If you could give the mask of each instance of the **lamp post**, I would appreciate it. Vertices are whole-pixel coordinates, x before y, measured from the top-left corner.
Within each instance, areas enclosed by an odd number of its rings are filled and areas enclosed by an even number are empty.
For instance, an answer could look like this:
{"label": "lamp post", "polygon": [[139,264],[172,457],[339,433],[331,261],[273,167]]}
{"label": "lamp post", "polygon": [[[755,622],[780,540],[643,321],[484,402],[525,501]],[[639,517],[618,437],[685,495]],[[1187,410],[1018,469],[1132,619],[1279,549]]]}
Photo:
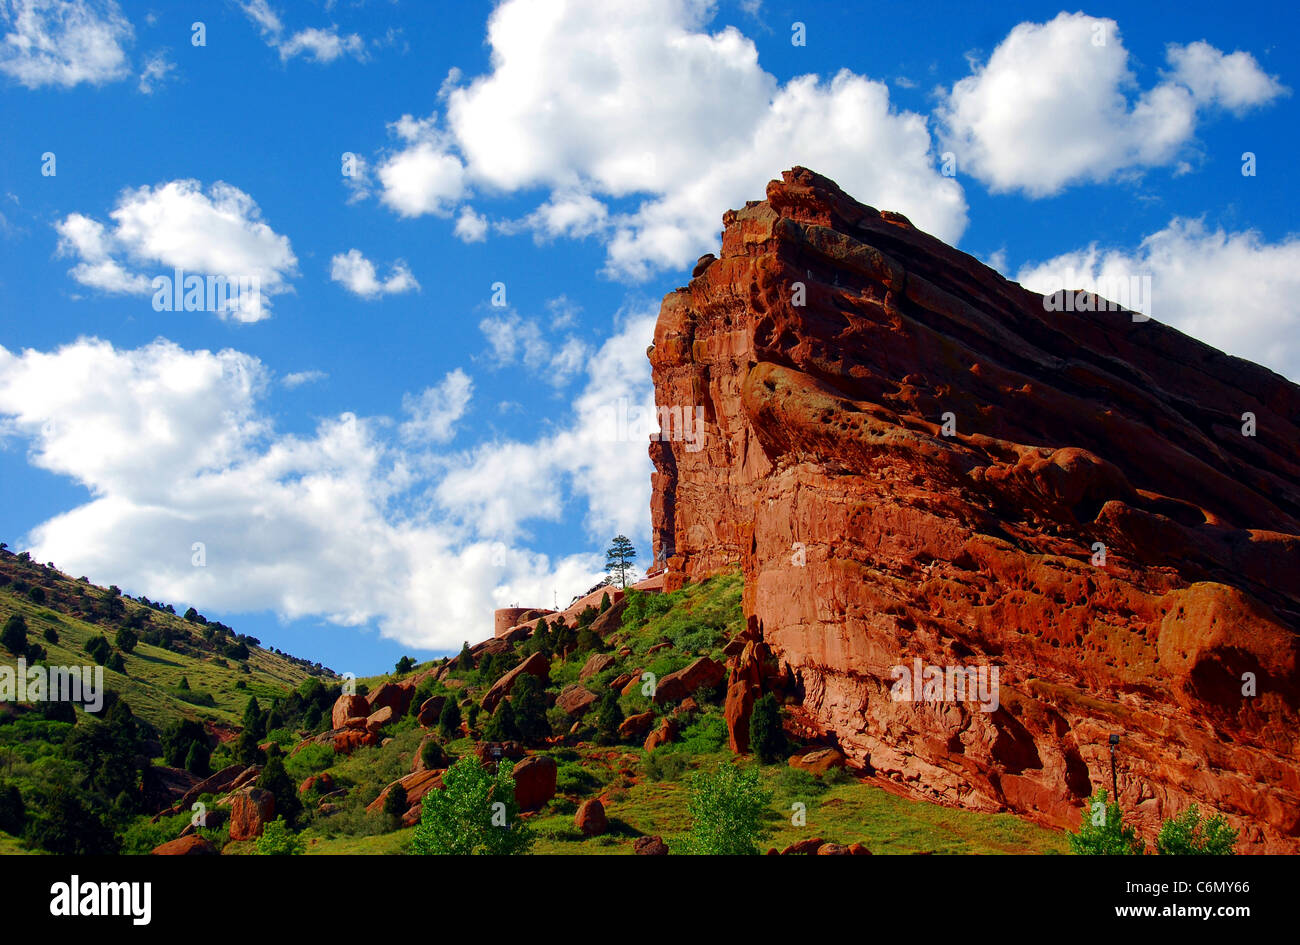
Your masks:
{"label": "lamp post", "polygon": [[1113,795],[1114,803],[1118,804],[1118,792],[1116,762],[1116,748],[1119,743],[1121,737],[1117,734],[1111,734],[1109,738],[1110,758],[1111,762]]}

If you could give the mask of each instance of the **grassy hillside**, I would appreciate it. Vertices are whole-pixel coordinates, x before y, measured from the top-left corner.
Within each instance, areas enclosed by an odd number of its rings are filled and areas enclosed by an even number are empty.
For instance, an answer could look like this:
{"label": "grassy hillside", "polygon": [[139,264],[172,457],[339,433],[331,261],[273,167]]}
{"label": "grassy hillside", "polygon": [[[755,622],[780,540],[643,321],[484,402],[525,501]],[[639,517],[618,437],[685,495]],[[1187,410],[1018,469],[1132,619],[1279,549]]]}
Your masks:
{"label": "grassy hillside", "polygon": [[[635,837],[658,834],[673,848],[689,828],[689,785],[692,774],[731,760],[718,690],[694,694],[701,709],[683,716],[681,732],[673,743],[647,753],[639,740],[598,745],[596,707],[584,716],[576,734],[567,735],[573,720],[553,706],[548,715],[555,735],[532,749],[551,756],[558,762],[557,796],[526,819],[537,836],[534,854],[630,854]],[[779,848],[813,836],[840,843],[864,842],[874,853],[1058,853],[1066,851],[1065,834],[1034,825],[1008,814],[992,815],[956,810],[897,796],[871,780],[836,772],[820,778],[781,763],[760,767],[762,784],[772,793],[765,845]],[[726,573],[668,595],[633,594],[617,628],[600,648],[613,658],[609,666],[580,683],[598,695],[620,674],[647,669],[661,678],[705,654],[721,661],[723,645],[743,627],[740,575]],[[363,810],[392,781],[410,771],[415,753],[428,732],[408,717],[386,728],[387,744],[359,749],[346,759],[315,745],[288,760],[294,778],[327,771],[348,796],[330,800],[341,808],[329,814],[308,810],[301,834],[307,855],[407,853],[413,828],[394,829],[394,820]],[[422,683],[427,692],[451,694],[468,717],[491,683],[536,646],[525,640],[499,661],[479,658],[477,668],[454,667],[434,683]],[[579,647],[565,656],[552,654],[548,694],[552,698],[578,678],[593,651]],[[609,832],[585,839],[573,825],[579,803],[600,796],[610,819]],[[443,748],[452,759],[472,753],[488,719],[480,713],[470,735],[444,741]],[[658,707],[638,692],[618,699],[624,716],[646,711],[667,716],[675,706]],[[806,806],[807,824],[797,827],[790,821],[793,803]],[[252,843],[228,845],[226,853],[252,852]],[[400,677],[388,676],[363,681],[371,688]],[[411,672],[421,675],[438,664],[427,664]]]}
{"label": "grassy hillside", "polygon": [[[85,647],[92,639],[102,636],[112,645],[120,629],[129,627],[139,638],[153,633],[167,646],[139,642],[130,653],[121,653],[126,672],[104,669],[104,685],[124,697],[136,715],[159,728],[176,719],[187,718],[230,726],[237,724],[250,695],[265,701],[285,694],[311,675],[333,675],[317,666],[252,645],[245,660],[229,656],[221,647],[234,639],[232,635],[208,631],[208,626],[123,596],[5,552],[0,554],[0,625],[13,613],[24,617],[30,641],[46,650],[43,662],[53,666],[94,665]],[[15,654],[0,648],[0,663],[15,666]],[[181,688],[183,678],[190,689]],[[57,642],[46,635],[51,630]]]}

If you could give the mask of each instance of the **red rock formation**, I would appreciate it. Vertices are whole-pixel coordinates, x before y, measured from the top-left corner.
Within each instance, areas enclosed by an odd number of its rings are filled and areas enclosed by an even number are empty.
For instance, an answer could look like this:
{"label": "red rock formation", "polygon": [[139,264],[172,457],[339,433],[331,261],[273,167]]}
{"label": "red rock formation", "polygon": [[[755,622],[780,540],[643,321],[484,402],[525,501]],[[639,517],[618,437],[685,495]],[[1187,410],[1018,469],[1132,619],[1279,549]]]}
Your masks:
{"label": "red rock formation", "polygon": [[526,658],[499,679],[485,694],[481,702],[482,711],[492,713],[501,700],[507,696],[519,676],[526,673],[547,681],[549,677],[549,660],[542,652],[535,652]]}
{"label": "red rock formation", "polygon": [[511,773],[515,783],[515,798],[522,810],[536,810],[554,797],[557,783],[557,765],[554,759],[546,755],[531,755],[516,763]]}
{"label": "red rock formation", "polygon": [[229,835],[231,840],[236,841],[254,839],[262,834],[264,826],[274,818],[275,810],[275,797],[271,792],[250,786],[233,796],[230,817]]}
{"label": "red rock formation", "polygon": [[[1122,311],[1046,311],[1043,299],[915,228],[903,216],[862,206],[817,174],[797,167],[769,185],[766,200],[725,214],[721,258],[703,257],[689,285],[664,298],[650,355],[659,408],[703,408],[703,441],[669,437],[652,443],[655,567],[666,566],[665,589],[738,564],[745,577],[744,607],[775,656],[791,669],[800,720],[839,743],[851,762],[940,801],[979,810],[1013,810],[1050,824],[1075,827],[1084,798],[1111,781],[1107,736],[1117,732],[1120,803],[1145,833],[1192,802],[1227,815],[1243,831],[1240,851],[1300,851],[1297,638],[1300,604],[1300,388],[1264,368],[1225,355],[1157,322]],[[926,666],[999,667],[999,705],[988,713],[972,702],[895,701],[893,669],[916,659]],[[1255,417],[1256,436],[1242,435],[1246,412]]]}

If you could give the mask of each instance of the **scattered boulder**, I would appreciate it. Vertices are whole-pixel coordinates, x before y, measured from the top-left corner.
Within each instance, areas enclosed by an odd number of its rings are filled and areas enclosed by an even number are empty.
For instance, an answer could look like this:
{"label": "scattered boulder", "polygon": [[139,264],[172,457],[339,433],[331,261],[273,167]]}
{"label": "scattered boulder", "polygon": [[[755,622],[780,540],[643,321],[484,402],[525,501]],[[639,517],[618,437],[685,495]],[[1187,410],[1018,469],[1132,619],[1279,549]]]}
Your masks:
{"label": "scattered boulder", "polygon": [[414,806],[431,790],[442,788],[442,771],[432,771],[426,770],[412,773],[387,785],[377,798],[366,807],[367,812],[373,813],[382,810],[388,795],[395,785],[400,785],[405,789],[408,805]]}
{"label": "scattered boulder", "polygon": [[359,747],[379,745],[379,737],[376,733],[357,729],[347,729],[334,734],[333,741],[333,748],[336,754],[349,755]]}
{"label": "scattered boulder", "polygon": [[420,706],[417,713],[417,721],[420,726],[426,728],[433,728],[437,723],[448,697],[444,695],[435,695],[424,701]]}
{"label": "scattered boulder", "polygon": [[216,855],[219,851],[206,839],[196,834],[186,835],[157,846],[151,851],[151,855]]}
{"label": "scattered boulder", "polygon": [[142,773],[140,792],[142,801],[148,810],[153,811],[170,807],[187,794],[201,779],[197,776],[183,769],[157,765],[145,767]]}
{"label": "scattered boulder", "polygon": [[275,817],[275,797],[270,792],[254,787],[248,787],[233,796],[229,832],[231,840],[236,841],[253,839],[261,835],[264,825]]}
{"label": "scattered boulder", "polygon": [[370,716],[382,708],[388,708],[392,710],[393,717],[400,717],[408,713],[414,694],[414,687],[406,683],[393,683],[389,682],[381,685],[367,697],[368,708],[363,714]]}
{"label": "scattered boulder", "polygon": [[677,727],[675,721],[670,718],[664,718],[658,727],[648,735],[644,744],[645,751],[649,752],[663,745],[671,743],[677,737]]}
{"label": "scattered boulder", "polygon": [[575,827],[586,837],[596,836],[604,833],[608,827],[608,819],[602,802],[598,799],[589,799],[580,805],[575,816]]}
{"label": "scattered boulder", "polygon": [[806,771],[817,776],[822,776],[834,767],[844,768],[846,764],[846,760],[843,754],[837,749],[832,747],[819,749],[808,752],[800,756],[794,756],[789,759],[789,765]]}
{"label": "scattered boulder", "polygon": [[833,842],[827,842],[817,848],[816,855],[851,855],[849,847]]}
{"label": "scattered boulder", "polygon": [[817,837],[797,841],[781,851],[780,855],[784,856],[793,855],[814,855],[826,841],[823,838]]}
{"label": "scattered boulder", "polygon": [[644,836],[636,838],[633,842],[633,852],[638,855],[666,855],[670,852],[661,837],[657,836]]}
{"label": "scattered boulder", "polygon": [[[500,759],[518,760],[524,758],[526,754],[524,747],[517,741],[506,741],[504,742],[481,742],[476,744],[475,749],[476,756],[481,763],[487,764]],[[494,749],[500,749],[499,753]]]}
{"label": "scattered boulder", "polygon": [[552,757],[541,755],[531,755],[515,764],[512,774],[515,781],[515,798],[520,807],[525,810],[534,810],[539,808],[556,795],[557,765]]}
{"label": "scattered boulder", "polygon": [[579,680],[584,680],[598,674],[615,662],[614,655],[606,653],[593,653],[588,659],[580,673]]}
{"label": "scattered boulder", "polygon": [[859,842],[855,842],[848,847],[848,850],[851,855],[872,855],[870,850],[866,846]]}
{"label": "scattered boulder", "polygon": [[517,678],[524,673],[532,674],[546,683],[549,679],[549,660],[542,652],[534,652],[498,680],[483,697],[481,704],[482,711],[490,715],[499,703],[509,692]]}
{"label": "scattered boulder", "polygon": [[619,725],[619,736],[625,739],[632,740],[644,738],[652,726],[655,718],[653,712],[646,712],[629,716]]}
{"label": "scattered boulder", "polygon": [[623,673],[618,676],[609,683],[608,688],[619,692],[631,682],[639,678],[639,672],[637,673]]}
{"label": "scattered boulder", "polygon": [[686,667],[661,678],[658,683],[653,700],[658,704],[678,703],[701,687],[710,688],[716,686],[725,678],[726,672],[724,665],[706,656],[697,659]]}
{"label": "scattered boulder", "polygon": [[597,696],[585,687],[577,684],[571,684],[562,691],[556,701],[556,705],[563,709],[569,716],[582,716],[597,700]]}
{"label": "scattered boulder", "polygon": [[379,732],[385,725],[389,724],[393,721],[394,717],[393,709],[389,706],[385,706],[372,713],[366,720],[365,727],[368,732]]}
{"label": "scattered boulder", "polygon": [[370,714],[370,709],[365,697],[357,695],[341,695],[334,704],[331,715],[333,729],[345,728],[349,719],[360,717],[364,718]]}
{"label": "scattered boulder", "polygon": [[300,795],[305,795],[314,788],[322,796],[335,790],[333,776],[327,771],[307,777],[300,785],[298,791]]}

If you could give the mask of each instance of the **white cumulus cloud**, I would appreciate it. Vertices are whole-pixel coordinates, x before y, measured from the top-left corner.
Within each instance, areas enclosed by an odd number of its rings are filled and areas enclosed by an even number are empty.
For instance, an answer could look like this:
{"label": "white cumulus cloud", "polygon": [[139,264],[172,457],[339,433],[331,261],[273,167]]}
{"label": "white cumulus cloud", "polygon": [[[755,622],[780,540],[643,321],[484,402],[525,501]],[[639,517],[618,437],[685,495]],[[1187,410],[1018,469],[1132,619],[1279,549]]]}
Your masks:
{"label": "white cumulus cloud", "polygon": [[[476,189],[494,195],[543,188],[549,195],[531,212],[502,231],[532,230],[539,239],[599,237],[608,245],[608,274],[643,279],[657,270],[682,266],[716,245],[722,212],[763,194],[767,181],[790,165],[803,164],[830,175],[855,196],[880,207],[904,212],[919,226],[953,242],[966,226],[966,203],[959,183],[938,173],[925,117],[893,108],[886,84],[845,71],[827,80],[805,75],[783,84],[760,66],[755,44],[733,27],[710,31],[714,5],[706,0],[630,0],[615,5],[595,0],[505,0],[494,9],[487,26],[493,69],[469,80],[454,71],[441,88],[445,119],[403,117],[393,128],[404,143],[386,158],[379,172],[381,199],[401,216],[449,215],[457,202]],[[612,206],[625,197],[641,200],[630,208]]]}
{"label": "white cumulus cloud", "polygon": [[52,85],[68,88],[82,83],[99,84],[124,78],[131,72],[126,48],[133,41],[133,29],[116,2],[108,0],[11,0],[0,5],[0,22],[6,30],[0,42],[0,70],[29,89]]}
{"label": "white cumulus cloud", "polygon": [[122,191],[110,215],[111,226],[76,212],[55,224],[59,235],[58,252],[79,260],[69,273],[80,283],[111,293],[149,294],[153,277],[174,278],[174,270],[182,270],[186,276],[216,276],[257,286],[256,291],[239,295],[235,303],[217,314],[243,321],[257,321],[269,316],[270,296],[292,290],[288,281],[296,272],[297,261],[287,237],[276,233],[261,217],[260,208],[250,196],[234,186],[218,181],[205,190],[196,180],[179,180]]}
{"label": "white cumulus cloud", "polygon": [[1151,279],[1151,316],[1228,353],[1260,363],[1296,381],[1300,381],[1300,236],[1270,243],[1254,230],[1231,232],[1207,227],[1202,220],[1174,218],[1166,227],[1146,237],[1136,248],[1101,248],[1097,244],[1019,269],[1017,281],[1035,291],[1048,292],[1063,288],[1116,285],[1149,275]]}
{"label": "white cumulus cloud", "polygon": [[375,265],[354,247],[344,254],[336,254],[331,261],[331,279],[341,284],[351,292],[367,300],[373,300],[387,294],[397,294],[420,289],[419,285],[403,260],[392,263],[388,277],[382,280],[378,279]]}
{"label": "white cumulus cloud", "polygon": [[1125,172],[1179,163],[1205,110],[1217,106],[1237,112],[1272,101],[1285,90],[1276,79],[1265,74],[1248,52],[1225,54],[1204,42],[1167,46],[1166,55],[1170,68],[1159,83],[1139,91],[1117,23],[1107,19],[1063,12],[1048,23],[1019,23],[972,75],[955,83],[936,111],[944,130],[943,144],[956,155],[959,169],[971,173],[996,192],[1019,190],[1034,198],[1054,194],[1075,183],[1108,181]]}

